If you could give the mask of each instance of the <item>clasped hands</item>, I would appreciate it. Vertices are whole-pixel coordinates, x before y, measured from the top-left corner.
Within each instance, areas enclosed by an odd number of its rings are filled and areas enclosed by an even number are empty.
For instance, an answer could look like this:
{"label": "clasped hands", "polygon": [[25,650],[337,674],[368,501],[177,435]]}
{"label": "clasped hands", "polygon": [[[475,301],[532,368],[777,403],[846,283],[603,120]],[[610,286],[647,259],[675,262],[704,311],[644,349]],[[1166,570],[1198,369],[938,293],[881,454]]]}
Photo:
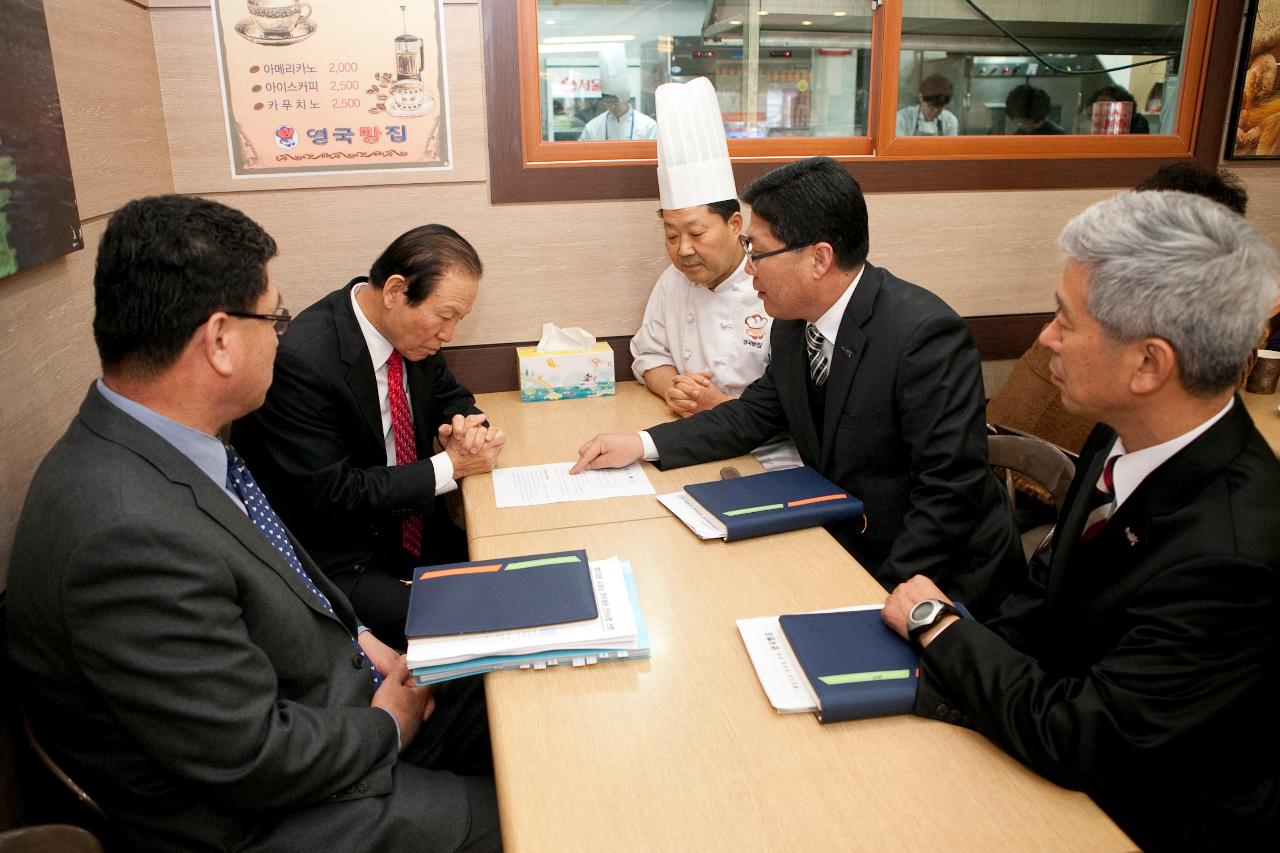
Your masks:
{"label": "clasped hands", "polygon": [[485,426],[486,415],[480,413],[468,415],[455,414],[450,422],[440,425],[437,438],[443,451],[448,453],[454,469],[454,478],[458,479],[473,474],[489,472],[495,467],[496,460],[505,442],[505,433],[496,426]]}
{"label": "clasped hands", "polygon": [[712,409],[731,397],[713,384],[710,371],[692,371],[685,374],[676,374],[671,382],[663,392],[662,396],[672,412],[683,417],[687,417],[698,412]]}

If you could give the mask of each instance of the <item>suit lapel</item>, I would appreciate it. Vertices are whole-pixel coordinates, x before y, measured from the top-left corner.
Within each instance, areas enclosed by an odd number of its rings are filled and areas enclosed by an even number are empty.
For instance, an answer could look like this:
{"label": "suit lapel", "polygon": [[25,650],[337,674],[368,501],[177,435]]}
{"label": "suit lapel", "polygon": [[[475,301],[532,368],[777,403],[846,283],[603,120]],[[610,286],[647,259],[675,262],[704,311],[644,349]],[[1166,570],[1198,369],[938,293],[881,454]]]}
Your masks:
{"label": "suit lapel", "polygon": [[439,353],[419,362],[404,362],[409,392],[409,403],[414,423],[415,443],[418,460],[427,459],[433,454],[434,448],[433,443],[436,425],[429,423],[428,416],[431,408],[432,388],[427,375],[428,365],[433,358],[444,358]]}
{"label": "suit lapel", "polygon": [[[278,575],[295,594],[313,611],[325,618],[339,618],[334,614],[327,612],[284,558],[255,527],[248,517],[221,488],[184,455],[153,431],[107,401],[95,388],[91,388],[80,412],[80,417],[87,427],[105,439],[126,447],[151,464],[174,484],[189,488],[198,507],[235,538],[251,553]],[[300,550],[299,556],[310,573],[319,571]],[[301,548],[290,533],[296,551]]]}
{"label": "suit lapel", "polygon": [[771,346],[774,363],[772,368],[776,377],[776,387],[783,410],[787,414],[788,427],[803,459],[819,461],[821,449],[808,398],[808,362],[806,345],[804,341],[805,321],[788,320],[774,322],[771,334]]}
{"label": "suit lapel", "polygon": [[338,296],[333,308],[334,323],[339,345],[339,356],[346,369],[345,380],[369,433],[376,437],[377,447],[385,445],[385,434],[382,427],[380,402],[374,370],[366,341],[355,316],[350,294],[355,282],[351,282]]}
{"label": "suit lapel", "polygon": [[821,449],[821,470],[829,470],[835,451],[835,435],[840,419],[840,414],[844,411],[857,369],[866,347],[867,340],[862,328],[872,315],[875,300],[882,283],[882,271],[866,262],[860,281],[855,288],[842,318],[834,346],[826,388]]}
{"label": "suit lapel", "polygon": [[[1231,462],[1244,446],[1253,423],[1238,396],[1231,410],[1216,424],[1149,474],[1109,519],[1107,524],[1087,547],[1079,543],[1087,508],[1087,496],[1100,475],[1111,440],[1100,442],[1083,478],[1072,485],[1077,494],[1068,497],[1068,513],[1060,523],[1063,538],[1055,549],[1050,585],[1050,596],[1059,587],[1077,549],[1086,566],[1096,561],[1087,559],[1090,554],[1098,556],[1097,564],[1114,564],[1106,556],[1121,558],[1127,563],[1137,563],[1148,550],[1162,544],[1153,540],[1159,519],[1170,515],[1196,500],[1204,484]],[[1115,436],[1108,428],[1106,435]]]}

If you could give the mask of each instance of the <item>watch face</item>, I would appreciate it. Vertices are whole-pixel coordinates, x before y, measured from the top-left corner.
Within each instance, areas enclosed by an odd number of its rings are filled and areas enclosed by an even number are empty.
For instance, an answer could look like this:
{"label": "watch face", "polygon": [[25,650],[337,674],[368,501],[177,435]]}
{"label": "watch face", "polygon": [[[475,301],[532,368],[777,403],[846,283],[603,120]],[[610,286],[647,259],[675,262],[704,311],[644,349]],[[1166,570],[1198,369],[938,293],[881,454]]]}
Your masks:
{"label": "watch face", "polygon": [[912,622],[919,623],[928,619],[937,605],[937,602],[933,600],[920,601],[909,613],[909,618]]}

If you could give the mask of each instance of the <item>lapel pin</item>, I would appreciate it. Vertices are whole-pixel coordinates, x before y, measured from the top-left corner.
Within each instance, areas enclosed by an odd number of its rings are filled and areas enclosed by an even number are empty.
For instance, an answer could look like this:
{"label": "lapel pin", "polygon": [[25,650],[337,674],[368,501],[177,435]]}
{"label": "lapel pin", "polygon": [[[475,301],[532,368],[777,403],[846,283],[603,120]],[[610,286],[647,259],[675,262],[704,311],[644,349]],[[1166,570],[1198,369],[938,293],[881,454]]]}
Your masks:
{"label": "lapel pin", "polygon": [[1124,533],[1130,547],[1134,547],[1139,543],[1139,539],[1132,531],[1130,527],[1125,527]]}
{"label": "lapel pin", "polygon": [[852,349],[848,346],[842,345],[841,348],[841,352],[845,357],[849,358],[853,357],[854,353]]}

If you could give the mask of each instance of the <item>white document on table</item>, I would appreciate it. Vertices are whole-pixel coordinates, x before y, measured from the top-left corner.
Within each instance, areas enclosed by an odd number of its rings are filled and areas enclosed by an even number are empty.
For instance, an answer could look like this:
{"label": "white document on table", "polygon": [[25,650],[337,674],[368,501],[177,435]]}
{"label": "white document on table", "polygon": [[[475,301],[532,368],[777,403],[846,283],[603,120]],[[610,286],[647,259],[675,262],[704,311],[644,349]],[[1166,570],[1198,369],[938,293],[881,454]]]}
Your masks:
{"label": "white document on table", "polygon": [[655,494],[655,490],[638,461],[625,468],[590,470],[571,476],[569,471],[575,463],[566,462],[540,465],[493,469],[492,474],[496,505],[500,508]]}
{"label": "white document on table", "polygon": [[681,491],[657,496],[657,499],[691,529],[701,539],[725,538],[728,534],[724,524],[709,513],[685,492]]}
{"label": "white document on table", "polygon": [[[806,677],[780,626],[778,615],[752,618],[738,619],[736,623],[758,678],[771,704],[781,713],[813,712],[817,710],[816,702]],[[883,605],[860,605],[817,612],[830,612],[875,609],[881,609]]]}

